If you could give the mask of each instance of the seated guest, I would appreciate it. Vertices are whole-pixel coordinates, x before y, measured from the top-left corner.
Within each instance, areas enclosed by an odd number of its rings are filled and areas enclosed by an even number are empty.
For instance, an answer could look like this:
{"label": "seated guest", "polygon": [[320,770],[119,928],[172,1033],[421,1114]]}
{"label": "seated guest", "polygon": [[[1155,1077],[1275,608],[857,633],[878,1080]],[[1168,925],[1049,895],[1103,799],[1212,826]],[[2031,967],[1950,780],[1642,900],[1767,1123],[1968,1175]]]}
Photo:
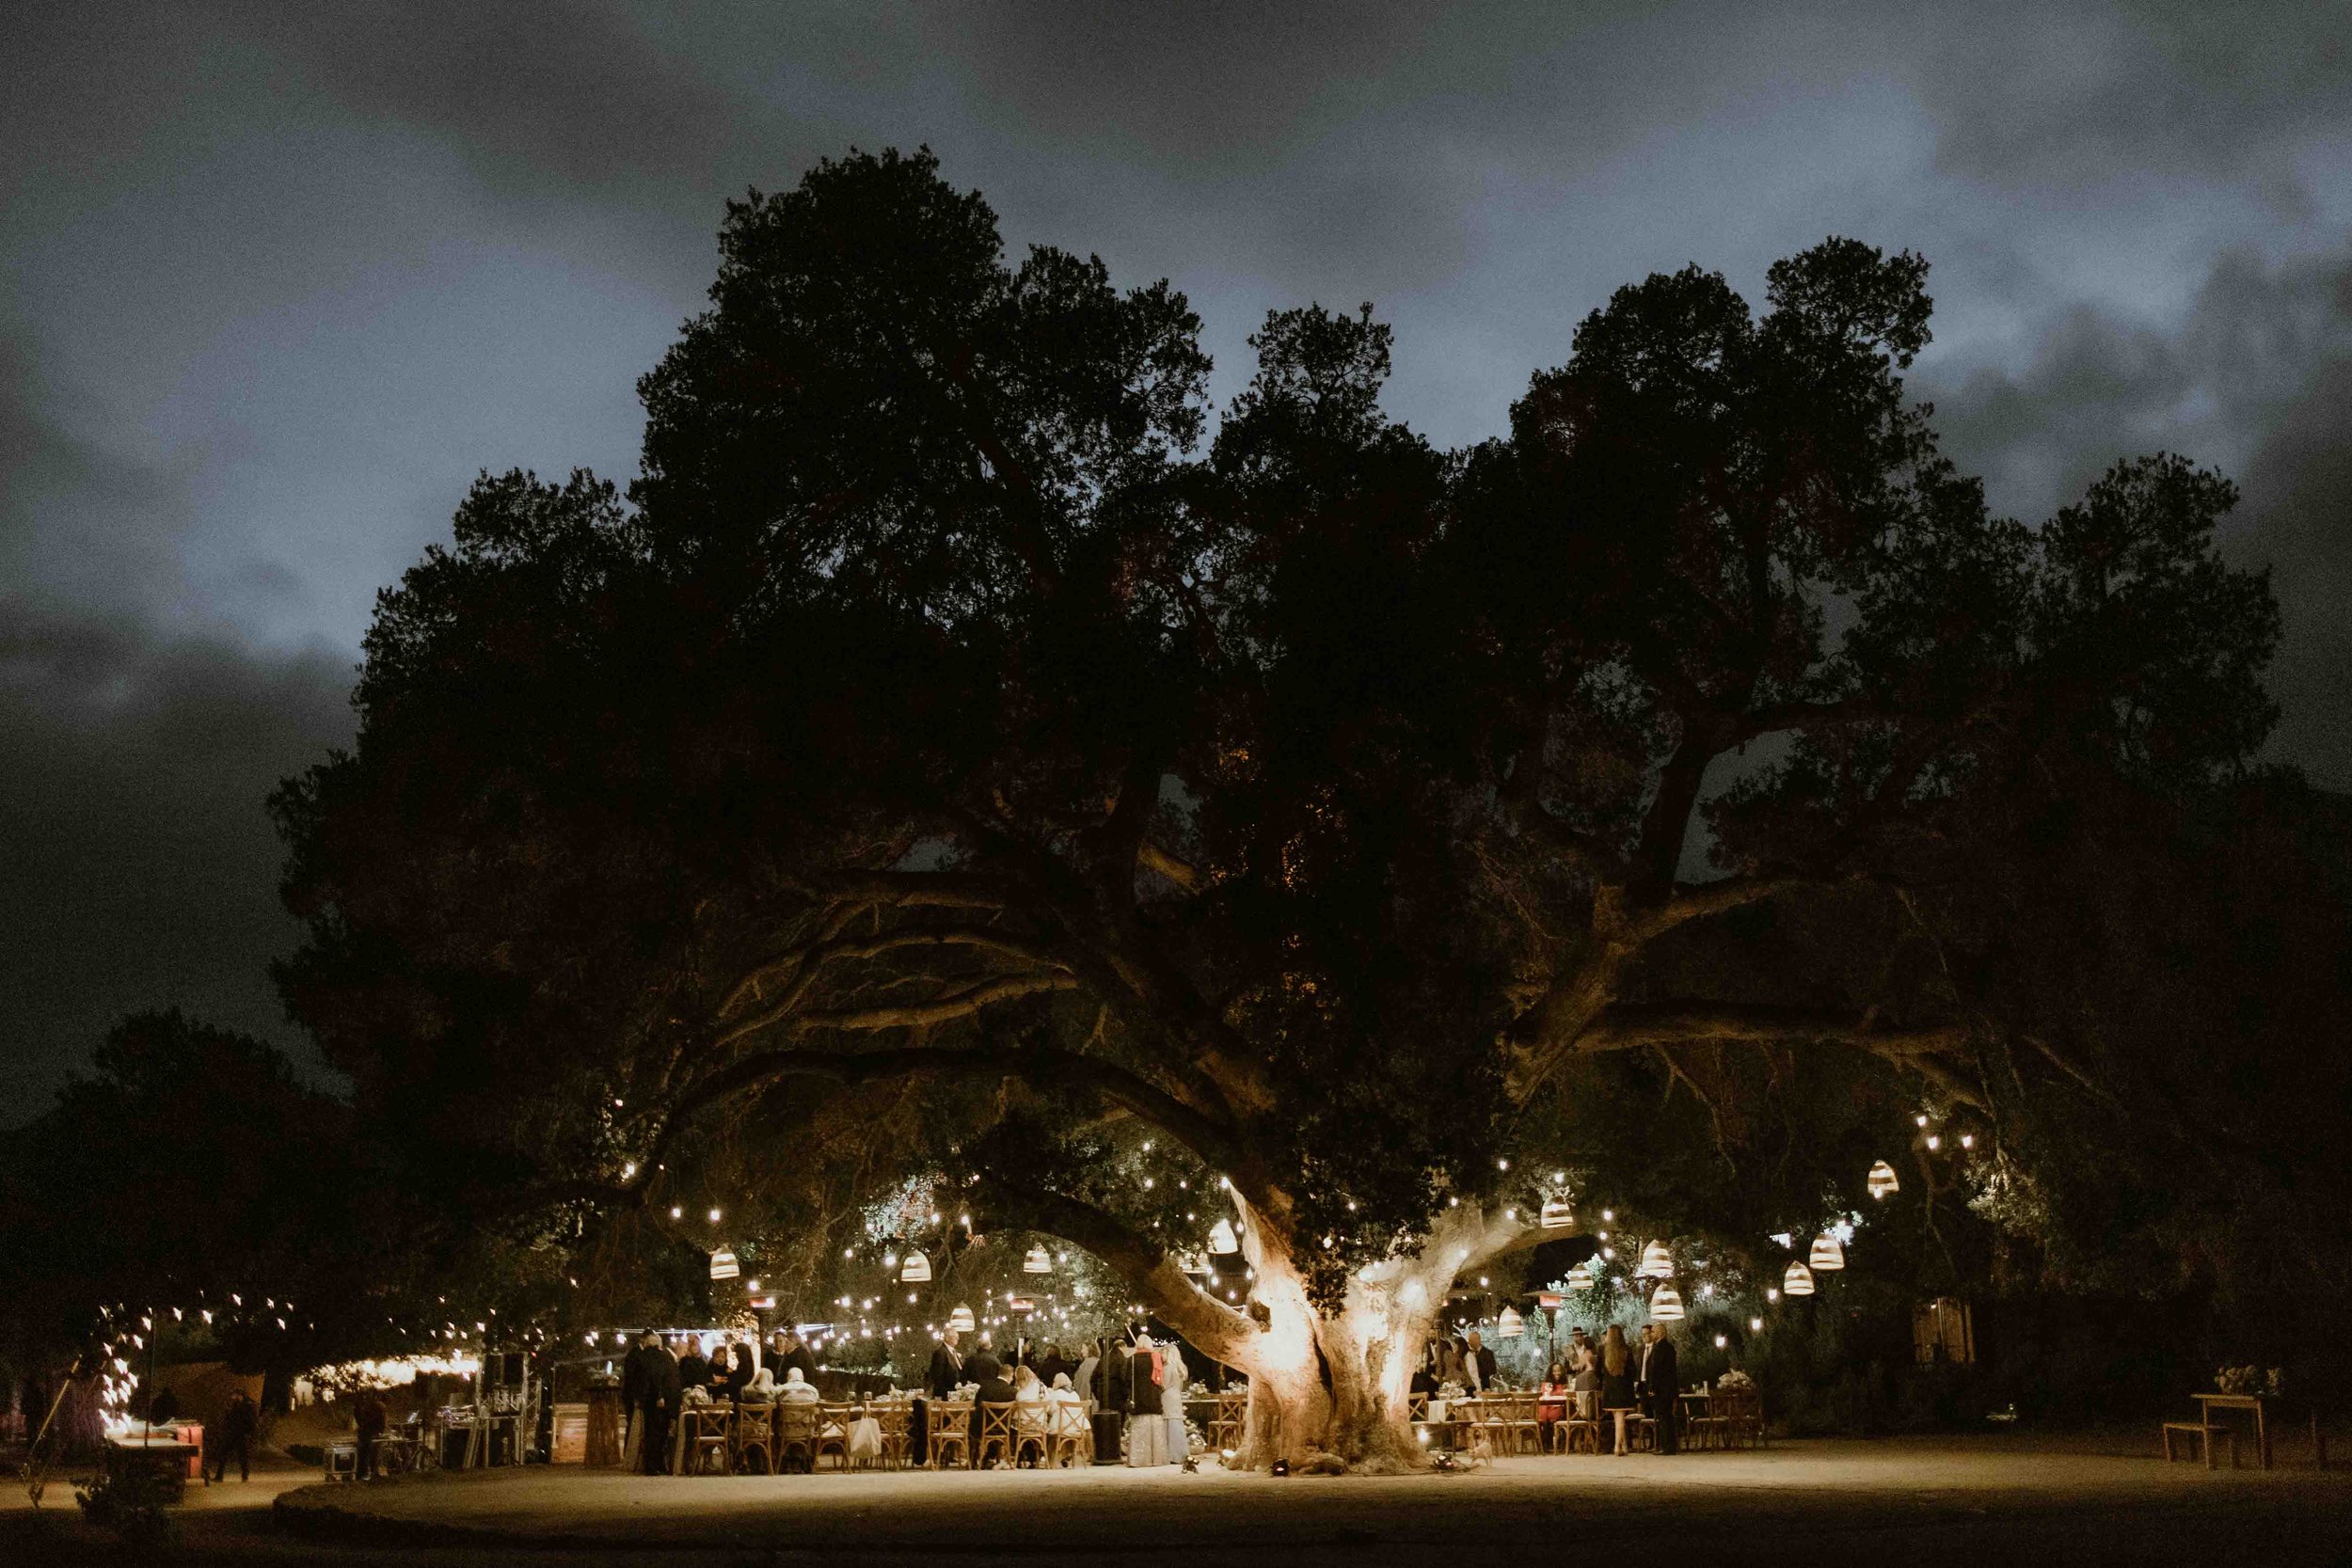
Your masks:
{"label": "seated guest", "polygon": [[983,1405],[1009,1402],[1016,1397],[1013,1385],[993,1354],[983,1349],[976,1353],[965,1364],[965,1376],[977,1385],[970,1422],[971,1442],[977,1461],[982,1431]]}
{"label": "seated guest", "polygon": [[1552,1445],[1555,1426],[1567,1415],[1569,1399],[1568,1375],[1565,1362],[1556,1360],[1548,1367],[1540,1386],[1537,1414],[1540,1446],[1548,1452]]}
{"label": "seated guest", "polygon": [[[787,1369],[785,1383],[775,1386],[775,1397],[778,1402],[803,1403],[817,1403],[820,1397],[815,1386],[803,1378],[798,1366]],[[763,1372],[762,1376],[771,1375]]]}
{"label": "seated guest", "polygon": [[1027,1448],[1035,1439],[1035,1446],[1041,1449],[1042,1440],[1051,1432],[1054,1408],[1046,1388],[1032,1367],[1025,1365],[1017,1369],[1012,1379],[1015,1408],[1012,1417],[1017,1447]]}
{"label": "seated guest", "polygon": [[[778,1396],[778,1389],[773,1380],[773,1372],[768,1368],[762,1367],[739,1392],[739,1403],[764,1405],[773,1403]],[[799,1369],[789,1369],[794,1372]]]}

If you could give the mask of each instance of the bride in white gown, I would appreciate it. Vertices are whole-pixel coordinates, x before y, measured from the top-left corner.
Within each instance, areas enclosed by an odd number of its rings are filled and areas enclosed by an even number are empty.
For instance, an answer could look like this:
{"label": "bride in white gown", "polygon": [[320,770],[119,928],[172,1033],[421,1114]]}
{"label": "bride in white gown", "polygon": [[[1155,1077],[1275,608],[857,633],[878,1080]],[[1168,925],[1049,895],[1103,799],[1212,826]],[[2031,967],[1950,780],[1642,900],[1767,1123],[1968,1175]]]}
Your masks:
{"label": "bride in white gown", "polygon": [[1168,1423],[1168,1451],[1169,1463],[1181,1463],[1189,1452],[1184,1399],[1190,1376],[1176,1341],[1171,1338],[1163,1348],[1161,1411]]}

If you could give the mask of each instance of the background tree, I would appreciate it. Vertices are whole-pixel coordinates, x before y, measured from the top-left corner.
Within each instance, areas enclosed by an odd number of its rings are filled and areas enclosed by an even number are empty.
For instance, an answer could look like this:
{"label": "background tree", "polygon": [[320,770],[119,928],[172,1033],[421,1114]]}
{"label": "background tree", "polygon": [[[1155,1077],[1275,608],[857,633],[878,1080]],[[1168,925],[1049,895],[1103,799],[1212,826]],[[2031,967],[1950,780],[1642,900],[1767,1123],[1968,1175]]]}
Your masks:
{"label": "background tree", "polygon": [[[1945,459],[1899,375],[1927,340],[1926,263],[1836,239],[1772,268],[1764,314],[1697,268],[1621,289],[1514,409],[1508,437],[1445,454],[1382,414],[1390,334],[1364,312],[1278,311],[1252,340],[1258,371],[1208,441],[1198,322],[1166,284],[1119,293],[1100,263],[1044,247],[1009,263],[985,204],[942,182],[929,154],[827,162],[789,193],[730,204],[710,305],[644,382],[644,468],[628,501],[596,479],[483,478],[438,547],[382,597],[358,692],[358,746],[284,788],[290,897],[311,935],[282,978],[292,1007],[358,1083],[358,1111],[466,1176],[451,1202],[546,1216],[550,1236],[670,1231],[677,1253],[774,1226],[838,1241],[864,1196],[914,1176],[967,1197],[987,1225],[1061,1236],[1120,1272],[1154,1314],[1252,1379],[1249,1453],[1405,1463],[1408,1363],[1455,1282],[1526,1244],[1553,1168],[1582,1193],[1623,1180],[1563,1143],[1599,1063],[1642,1061],[1707,1113],[1713,1156],[1740,1168],[1755,1080],[1790,1062],[1871,1104],[1931,1102],[1982,1129],[1984,1173],[2022,1169],[2004,1107],[2042,1092],[2100,1093],[2078,998],[1952,962],[1952,937],[2041,895],[2052,825],[2093,800],[2185,803],[2240,771],[2272,718],[2258,679],[2278,627],[2266,583],[2214,556],[2228,484],[2174,458],[2123,465],[2039,531],[1996,518]],[[1860,1182],[1859,1133],[1726,1209],[1738,1226],[1808,1232]],[[1181,1266],[1210,1221],[1203,1192],[1233,1205],[1248,1298],[1228,1302]]]}

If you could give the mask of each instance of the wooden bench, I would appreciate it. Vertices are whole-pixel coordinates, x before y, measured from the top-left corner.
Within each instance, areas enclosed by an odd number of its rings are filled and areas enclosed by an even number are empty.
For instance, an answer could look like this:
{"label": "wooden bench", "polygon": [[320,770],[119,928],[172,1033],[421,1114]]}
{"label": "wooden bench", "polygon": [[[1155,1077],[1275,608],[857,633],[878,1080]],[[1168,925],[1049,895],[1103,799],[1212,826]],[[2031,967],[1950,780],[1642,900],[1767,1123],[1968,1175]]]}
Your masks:
{"label": "wooden bench", "polygon": [[2171,1463],[2176,1458],[2176,1435],[2195,1439],[2196,1457],[2201,1457],[2208,1470],[2214,1467],[2213,1446],[2217,1438],[2228,1445],[2232,1467],[2236,1468],[2237,1458],[2234,1430],[2195,1422],[2165,1422],[2161,1433],[2167,1462]]}

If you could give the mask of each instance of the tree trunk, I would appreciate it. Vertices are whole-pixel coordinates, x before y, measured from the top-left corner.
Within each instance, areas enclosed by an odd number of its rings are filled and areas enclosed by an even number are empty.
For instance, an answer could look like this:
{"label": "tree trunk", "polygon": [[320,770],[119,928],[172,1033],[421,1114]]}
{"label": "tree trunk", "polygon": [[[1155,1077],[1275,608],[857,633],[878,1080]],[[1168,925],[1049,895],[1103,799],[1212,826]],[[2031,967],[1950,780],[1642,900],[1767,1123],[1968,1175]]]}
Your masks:
{"label": "tree trunk", "polygon": [[1236,1465],[1263,1469],[1280,1458],[1295,1469],[1321,1456],[1332,1456],[1353,1470],[1388,1473],[1422,1467],[1428,1462],[1408,1420],[1409,1381],[1453,1280],[1460,1270],[1491,1256],[1518,1233],[1516,1226],[1488,1226],[1475,1210],[1459,1212],[1436,1229],[1419,1251],[1370,1268],[1353,1281],[1346,1300],[1336,1312],[1318,1312],[1308,1298],[1287,1241],[1252,1220],[1245,1243],[1255,1274],[1250,1295],[1267,1314],[1263,1330],[1236,1348],[1233,1359],[1251,1378],[1248,1421]]}

